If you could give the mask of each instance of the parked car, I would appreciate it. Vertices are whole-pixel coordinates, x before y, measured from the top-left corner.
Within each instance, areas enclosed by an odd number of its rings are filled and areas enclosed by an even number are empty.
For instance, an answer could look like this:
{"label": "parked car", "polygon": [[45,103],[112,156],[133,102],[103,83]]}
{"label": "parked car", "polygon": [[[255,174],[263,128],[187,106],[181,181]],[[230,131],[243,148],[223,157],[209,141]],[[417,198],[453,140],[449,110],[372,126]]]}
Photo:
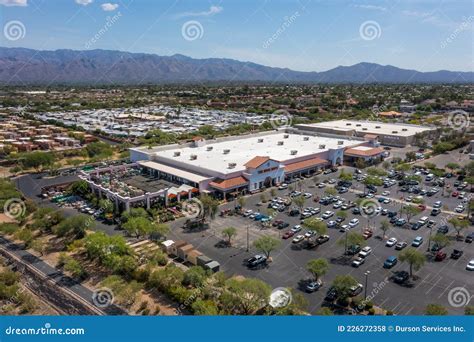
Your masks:
{"label": "parked car", "polygon": [[386,268],[390,269],[391,268],[397,264],[398,260],[396,256],[389,256],[385,261],[383,267]]}
{"label": "parked car", "polygon": [[247,264],[248,267],[255,267],[262,264],[266,263],[267,259],[267,257],[263,255],[255,255],[255,256],[248,259]]}
{"label": "parked car", "polygon": [[411,245],[414,247],[419,247],[423,242],[423,237],[419,236],[418,236],[413,240]]}
{"label": "parked car", "polygon": [[409,273],[405,271],[400,271],[396,273],[393,278],[394,282],[395,282],[399,284],[403,284],[408,281],[409,277]]}
{"label": "parked car", "polygon": [[303,237],[305,236],[300,234],[293,238],[292,243],[296,244],[304,240],[305,237]]}
{"label": "parked car", "polygon": [[463,251],[461,250],[454,249],[450,256],[453,259],[458,259],[463,255]]}
{"label": "parked car", "polygon": [[372,248],[369,246],[367,246],[363,248],[362,249],[359,253],[359,256],[364,258],[371,254],[372,252]]}
{"label": "parked car", "polygon": [[447,256],[447,255],[444,251],[440,250],[436,253],[435,258],[436,261],[441,261],[445,259]]}
{"label": "parked car", "polygon": [[403,249],[407,246],[407,242],[403,241],[402,242],[398,242],[395,246],[396,251],[397,250],[401,250]]}
{"label": "parked car", "polygon": [[470,260],[466,267],[466,270],[473,271],[474,271],[474,259],[472,260]]}
{"label": "parked car", "polygon": [[385,245],[388,247],[392,247],[393,246],[397,243],[397,239],[393,237],[387,240]]}
{"label": "parked car", "polygon": [[473,232],[469,234],[468,234],[465,239],[465,242],[468,243],[472,243],[474,239],[474,232]]}
{"label": "parked car", "polygon": [[323,284],[321,280],[317,279],[319,280],[314,280],[309,282],[305,287],[306,292],[311,293],[318,290],[322,285]]}
{"label": "parked car", "polygon": [[329,235],[323,235],[319,236],[316,240],[316,241],[318,244],[322,244],[328,241],[329,241],[330,238]]}
{"label": "parked car", "polygon": [[354,267],[358,267],[364,263],[365,262],[365,258],[361,257],[356,257],[352,262],[351,266],[352,265]]}
{"label": "parked car", "polygon": [[363,285],[359,283],[359,284],[356,285],[351,287],[349,293],[350,296],[352,297],[356,296],[361,293],[363,289]]}
{"label": "parked car", "polygon": [[351,220],[350,219],[349,226],[352,228],[356,227],[359,223],[359,220],[356,218],[355,218]]}

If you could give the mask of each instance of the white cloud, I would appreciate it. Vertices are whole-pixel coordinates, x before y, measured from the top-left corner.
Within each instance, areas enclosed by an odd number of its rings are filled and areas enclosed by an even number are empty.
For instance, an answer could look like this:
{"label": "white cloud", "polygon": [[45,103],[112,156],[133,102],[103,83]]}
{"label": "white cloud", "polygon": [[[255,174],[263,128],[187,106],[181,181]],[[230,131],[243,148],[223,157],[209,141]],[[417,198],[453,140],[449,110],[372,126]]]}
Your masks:
{"label": "white cloud", "polygon": [[105,3],[101,5],[101,8],[105,11],[115,11],[119,6],[118,4],[106,3]]}
{"label": "white cloud", "polygon": [[76,3],[80,5],[86,6],[92,3],[94,1],[92,0],[75,0]]}
{"label": "white cloud", "polygon": [[373,10],[383,11],[383,12],[387,11],[387,8],[385,7],[373,5],[365,5],[362,4],[358,5],[354,5],[354,7],[362,9]]}
{"label": "white cloud", "polygon": [[23,7],[27,6],[27,0],[0,0],[0,5],[9,6],[18,6]]}
{"label": "white cloud", "polygon": [[212,16],[219,13],[223,11],[223,7],[219,6],[210,6],[209,10],[205,11],[197,12],[185,12],[177,15],[176,17],[180,18],[185,17],[193,17]]}

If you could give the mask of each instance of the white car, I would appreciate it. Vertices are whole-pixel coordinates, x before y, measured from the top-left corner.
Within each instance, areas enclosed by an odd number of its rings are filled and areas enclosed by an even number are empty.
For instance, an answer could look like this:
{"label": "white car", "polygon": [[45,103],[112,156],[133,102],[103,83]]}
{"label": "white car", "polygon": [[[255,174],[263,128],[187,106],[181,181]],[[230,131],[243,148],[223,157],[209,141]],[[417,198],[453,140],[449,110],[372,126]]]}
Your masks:
{"label": "white car", "polygon": [[325,183],[319,183],[318,188],[323,188],[327,185]]}
{"label": "white car", "polygon": [[336,202],[333,206],[333,209],[338,209],[342,207],[343,203],[342,201],[340,201]]}
{"label": "white car", "polygon": [[472,260],[470,260],[466,267],[466,270],[473,271],[474,271],[474,259]]}
{"label": "white car", "polygon": [[435,203],[434,201],[433,208],[441,208],[442,204],[442,202],[440,201],[436,201]]}
{"label": "white car", "polygon": [[312,194],[307,192],[302,195],[306,198],[311,198],[312,196]]}
{"label": "white car", "polygon": [[310,238],[316,234],[316,232],[314,231],[308,230],[310,231],[308,231],[303,235],[307,238]]}
{"label": "white car", "polygon": [[333,216],[334,214],[335,213],[331,211],[327,211],[323,213],[322,217],[323,219],[327,219]]}
{"label": "white car", "polygon": [[371,254],[372,250],[372,248],[368,246],[367,246],[363,248],[362,249],[359,253],[359,256],[364,258]]}
{"label": "white car", "polygon": [[382,191],[382,196],[389,196],[390,195],[390,191],[384,191],[383,193]]}
{"label": "white car", "polygon": [[296,233],[302,230],[302,229],[301,225],[295,225],[295,226],[291,228],[291,231],[295,233]]}
{"label": "white car", "polygon": [[253,212],[253,210],[246,210],[243,215],[245,217],[246,217],[250,216]]}
{"label": "white car", "polygon": [[356,227],[359,223],[359,220],[355,218],[351,220],[350,219],[349,226],[352,228]]}
{"label": "white car", "polygon": [[285,183],[281,184],[278,188],[279,190],[283,190],[288,188],[288,184]]}
{"label": "white car", "polygon": [[386,245],[387,247],[391,247],[395,245],[397,243],[397,239],[395,238],[391,238],[386,241]]}
{"label": "white car", "polygon": [[352,266],[354,267],[358,267],[364,263],[365,262],[365,258],[361,257],[356,257],[352,262]]}
{"label": "white car", "polygon": [[294,238],[293,238],[292,242],[294,243],[298,243],[304,240],[305,236],[304,238],[304,235],[298,235]]}
{"label": "white car", "polygon": [[465,210],[464,206],[460,205],[458,205],[455,209],[455,210],[457,213],[461,213]]}
{"label": "white car", "polygon": [[327,182],[330,184],[332,184],[336,183],[336,180],[335,179],[331,179]]}

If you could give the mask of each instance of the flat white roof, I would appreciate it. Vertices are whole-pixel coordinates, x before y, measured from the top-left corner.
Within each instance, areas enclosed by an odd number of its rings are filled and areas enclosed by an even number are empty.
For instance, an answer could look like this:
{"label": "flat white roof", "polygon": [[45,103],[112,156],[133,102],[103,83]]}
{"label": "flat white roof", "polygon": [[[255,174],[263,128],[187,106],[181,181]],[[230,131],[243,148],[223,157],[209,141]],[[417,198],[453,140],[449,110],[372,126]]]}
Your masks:
{"label": "flat white roof", "polygon": [[[164,150],[157,151],[154,153],[158,158],[170,160],[170,163],[177,163],[191,165],[202,169],[215,171],[224,174],[245,170],[244,164],[257,156],[267,156],[273,159],[281,162],[325,152],[332,149],[351,147],[361,144],[361,140],[351,140],[342,138],[336,138],[308,136],[297,134],[281,133],[267,135],[246,137],[239,139],[215,142],[211,141],[206,141],[205,145],[198,147],[180,147]],[[237,165],[233,168],[229,168],[229,163],[234,163]],[[296,155],[291,154],[292,149],[297,151]],[[193,161],[191,155],[198,156]],[[179,152],[180,156],[175,156],[175,152]],[[224,150],[231,150],[225,155]],[[342,145],[337,144],[340,141],[344,141]],[[283,142],[283,145],[278,145],[278,142]],[[264,142],[258,142],[261,138]],[[304,140],[306,136],[309,140]],[[207,150],[212,146],[212,150]],[[286,134],[289,138],[285,138]]]}
{"label": "flat white roof", "polygon": [[205,180],[207,180],[211,177],[206,177],[193,173],[185,171],[172,167],[152,161],[138,161],[137,163],[140,165],[156,170],[182,178],[194,182],[198,183]]}
{"label": "flat white roof", "polygon": [[300,124],[299,127],[317,127],[342,131],[354,130],[358,132],[370,134],[392,135],[403,136],[410,136],[426,131],[434,129],[426,126],[421,126],[405,124],[391,123],[386,123],[370,121],[340,120],[335,121],[331,121],[311,124]]}

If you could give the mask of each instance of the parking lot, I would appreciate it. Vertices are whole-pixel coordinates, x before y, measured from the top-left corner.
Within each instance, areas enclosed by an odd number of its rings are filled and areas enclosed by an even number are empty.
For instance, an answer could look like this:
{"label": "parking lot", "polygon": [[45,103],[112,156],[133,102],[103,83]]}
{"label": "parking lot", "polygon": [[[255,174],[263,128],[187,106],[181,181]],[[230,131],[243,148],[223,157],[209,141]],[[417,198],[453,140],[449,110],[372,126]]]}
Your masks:
{"label": "parking lot", "polygon": [[[439,226],[446,224],[449,217],[460,216],[453,210],[460,204],[461,200],[439,191],[430,196],[422,196],[426,209],[409,220],[414,223],[424,216],[435,222],[431,231],[425,224],[417,230],[410,229],[407,223],[403,228],[391,224],[384,240],[380,229],[381,221],[389,218],[380,211],[369,219],[374,235],[366,240],[372,251],[363,264],[357,268],[351,266],[353,257],[344,255],[344,248],[337,244],[338,240],[344,238],[345,233],[340,231],[340,227],[328,229],[329,241],[312,249],[305,249],[305,242],[293,243],[292,238],[283,239],[280,247],[272,253],[272,261],[263,267],[249,270],[244,261],[257,253],[250,243],[262,233],[280,237],[292,227],[301,223],[300,215],[288,216],[288,210],[277,212],[273,220],[282,220],[290,226],[280,230],[274,227],[261,228],[261,224],[250,218],[241,216],[219,217],[212,221],[210,229],[198,232],[185,232],[182,228],[182,221],[177,221],[172,224],[172,239],[185,239],[206,255],[220,262],[224,271],[229,274],[239,274],[260,278],[275,287],[291,287],[303,292],[310,303],[310,312],[314,312],[322,306],[323,300],[332,280],[338,275],[349,274],[353,276],[362,284],[367,286],[367,295],[371,297],[376,305],[400,315],[415,314],[422,314],[427,304],[436,303],[444,305],[451,314],[463,314],[464,306],[451,305],[447,298],[449,294],[453,295],[457,288],[465,288],[470,295],[474,294],[473,272],[466,270],[467,263],[474,258],[472,244],[451,239],[450,244],[444,248],[448,257],[442,261],[434,261],[433,253],[427,253],[427,261],[421,269],[415,272],[416,278],[401,285],[394,283],[391,278],[395,273],[409,268],[408,264],[399,262],[391,269],[383,268],[384,261],[391,256],[397,256],[400,252],[393,247],[387,247],[385,240],[389,238],[396,238],[398,242],[405,241],[410,246],[415,237],[422,236],[423,242],[417,249],[426,253],[430,233],[435,234]],[[321,208],[320,212],[312,217],[319,217],[326,211],[337,213],[340,209],[333,209],[334,202],[327,205],[321,205],[312,199],[325,197],[325,189],[334,186],[338,180],[339,172],[318,176],[318,181],[323,182],[333,179],[332,184],[325,183],[325,187],[317,187],[313,179],[302,179],[302,192],[308,192],[313,195],[305,200],[305,207]],[[323,279],[324,285],[315,293],[305,293],[301,285],[303,280],[310,278],[310,274],[304,269],[309,260],[324,257],[330,262],[330,269]],[[420,195],[400,191],[401,187],[396,184],[388,188],[380,187],[372,201],[388,211],[399,212],[407,197]],[[228,226],[238,228],[239,232],[233,247],[221,248],[218,243],[222,238],[219,230]],[[360,222],[349,230],[361,233],[370,225],[368,215],[357,215],[352,213],[352,208],[346,208],[347,218],[340,224],[346,224],[355,217]],[[352,185],[347,192],[338,195],[344,203],[356,202],[360,193],[364,192],[364,184],[354,180]],[[267,203],[261,204],[261,194],[247,196],[244,210],[266,213]],[[431,210],[436,201],[442,201],[442,213],[437,216],[430,216]],[[455,261],[449,257],[453,249],[463,250],[463,255]],[[428,191],[434,187],[431,183],[425,182],[426,175],[422,174],[421,188]],[[289,189],[277,190],[276,197],[285,198],[289,196]],[[384,196],[390,203],[379,203],[378,199],[383,191],[390,191]],[[249,226],[250,252],[246,251],[246,231]],[[455,177],[444,180],[447,184],[454,188]],[[455,232],[449,224],[448,236],[454,236]],[[471,226],[462,232],[464,236],[473,231]],[[353,173],[355,169],[344,167],[345,171]],[[223,207],[232,208],[236,203],[229,203]],[[296,234],[305,233],[305,228]],[[325,221],[334,220],[335,215]],[[370,274],[366,277],[365,272],[370,270]],[[270,199],[270,191],[266,195]]]}

